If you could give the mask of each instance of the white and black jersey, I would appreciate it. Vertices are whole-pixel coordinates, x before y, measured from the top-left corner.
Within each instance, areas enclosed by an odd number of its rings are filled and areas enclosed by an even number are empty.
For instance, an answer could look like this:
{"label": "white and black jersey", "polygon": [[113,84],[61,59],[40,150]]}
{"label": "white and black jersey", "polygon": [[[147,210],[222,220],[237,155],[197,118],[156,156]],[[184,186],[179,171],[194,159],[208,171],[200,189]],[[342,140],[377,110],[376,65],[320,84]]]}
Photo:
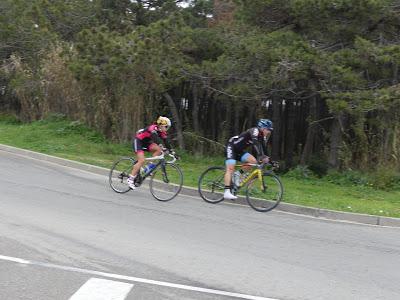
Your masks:
{"label": "white and black jersey", "polygon": [[264,156],[267,152],[267,139],[261,132],[258,127],[254,127],[249,129],[242,133],[238,136],[231,137],[227,143],[226,152],[227,159],[233,159],[238,160],[245,151],[246,150],[251,147],[257,159],[258,158]]}

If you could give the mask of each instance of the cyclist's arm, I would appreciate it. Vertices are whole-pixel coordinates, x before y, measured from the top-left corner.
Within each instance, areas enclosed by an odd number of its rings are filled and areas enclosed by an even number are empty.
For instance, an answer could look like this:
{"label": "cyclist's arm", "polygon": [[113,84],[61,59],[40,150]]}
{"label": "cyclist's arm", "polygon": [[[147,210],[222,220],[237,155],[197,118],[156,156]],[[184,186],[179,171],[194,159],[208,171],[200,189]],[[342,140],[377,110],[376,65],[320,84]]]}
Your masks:
{"label": "cyclist's arm", "polygon": [[169,140],[166,136],[165,138],[162,138],[164,146],[169,150],[171,150],[171,145]]}
{"label": "cyclist's arm", "polygon": [[271,156],[268,153],[268,138],[264,136],[261,141],[261,146],[263,153],[263,155],[267,156]]}
{"label": "cyclist's arm", "polygon": [[158,130],[152,130],[151,133],[151,137],[152,141],[156,143],[157,144],[162,144],[163,142],[163,140],[159,135],[157,131]]}
{"label": "cyclist's arm", "polygon": [[263,145],[260,143],[259,136],[259,129],[257,128],[251,128],[250,131],[252,142],[253,153],[254,153],[258,161],[261,157],[265,156],[264,153]]}
{"label": "cyclist's arm", "polygon": [[171,146],[168,138],[166,134],[165,133],[161,133],[156,130],[153,130],[152,133],[152,137],[153,141],[160,145],[162,144],[164,145],[166,149],[171,150]]}

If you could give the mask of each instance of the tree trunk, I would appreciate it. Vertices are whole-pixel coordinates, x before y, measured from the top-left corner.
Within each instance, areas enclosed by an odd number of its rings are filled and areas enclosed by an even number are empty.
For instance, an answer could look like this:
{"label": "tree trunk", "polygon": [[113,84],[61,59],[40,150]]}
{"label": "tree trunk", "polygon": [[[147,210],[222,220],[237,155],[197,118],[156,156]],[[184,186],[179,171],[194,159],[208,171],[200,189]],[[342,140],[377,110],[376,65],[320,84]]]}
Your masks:
{"label": "tree trunk", "polygon": [[339,151],[341,146],[342,140],[342,126],[343,114],[339,113],[334,119],[331,126],[330,150],[329,154],[328,163],[330,167],[335,169],[339,168]]}
{"label": "tree trunk", "polygon": [[222,132],[222,136],[221,140],[223,144],[227,142],[227,140],[231,137],[231,133],[232,113],[232,108],[233,104],[231,99],[227,99],[226,104],[226,116],[224,121],[223,124],[221,132]]}
{"label": "tree trunk", "polygon": [[278,160],[282,157],[280,156],[281,142],[281,113],[282,99],[278,98],[279,97],[274,97],[272,101],[273,109],[273,114],[272,118],[274,131],[273,130],[272,141],[272,159],[274,160]]}
{"label": "tree trunk", "polygon": [[234,135],[239,135],[241,130],[240,125],[241,105],[242,107],[241,102],[237,101],[235,101],[234,104],[235,113],[234,122]]}
{"label": "tree trunk", "polygon": [[193,83],[192,92],[193,96],[192,101],[192,106],[193,104],[192,110],[193,128],[195,133],[199,134],[200,133],[199,116],[199,105],[200,107],[199,99],[198,88],[196,84],[197,83]]}
{"label": "tree trunk", "polygon": [[287,112],[287,122],[286,143],[286,147],[285,151],[286,155],[285,160],[287,168],[291,168],[293,165],[293,154],[295,149],[296,141],[296,132],[295,128],[296,116],[296,109],[295,102],[293,101],[288,101],[286,106]]}
{"label": "tree trunk", "polygon": [[393,76],[392,83],[394,85],[398,84],[399,81],[398,78],[399,67],[397,63],[394,63],[392,68],[393,72]]}
{"label": "tree trunk", "polygon": [[170,109],[174,120],[175,120],[175,126],[177,133],[177,137],[179,148],[183,150],[185,149],[184,140],[183,138],[182,125],[179,115],[178,110],[172,97],[166,92],[163,94],[165,98],[166,98]]}
{"label": "tree trunk", "polygon": [[316,129],[317,123],[311,123],[317,119],[317,105],[316,100],[317,102],[316,96],[315,96],[310,99],[309,116],[310,121],[309,126],[307,132],[306,140],[301,157],[300,162],[301,165],[306,165],[311,157],[313,150],[315,135],[317,131]]}

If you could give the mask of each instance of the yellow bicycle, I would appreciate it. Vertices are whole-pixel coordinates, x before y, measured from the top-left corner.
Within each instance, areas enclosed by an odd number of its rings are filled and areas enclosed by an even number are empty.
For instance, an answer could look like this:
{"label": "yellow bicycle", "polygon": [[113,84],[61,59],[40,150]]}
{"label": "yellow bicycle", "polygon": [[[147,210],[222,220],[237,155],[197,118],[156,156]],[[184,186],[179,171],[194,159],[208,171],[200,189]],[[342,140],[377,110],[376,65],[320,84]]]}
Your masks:
{"label": "yellow bicycle", "polygon": [[[251,164],[235,165],[236,169],[246,166],[251,166],[252,168],[251,172],[242,174],[240,180],[235,180],[233,175],[232,185],[232,194],[240,196],[245,196],[248,203],[254,210],[261,212],[266,212],[276,208],[282,199],[283,193],[283,186],[281,180],[273,171],[279,167],[275,161],[271,163]],[[198,186],[199,195],[207,202],[212,203],[218,203],[224,200],[223,195],[225,186],[224,181],[225,167],[214,166],[209,168],[203,172],[199,179]]]}

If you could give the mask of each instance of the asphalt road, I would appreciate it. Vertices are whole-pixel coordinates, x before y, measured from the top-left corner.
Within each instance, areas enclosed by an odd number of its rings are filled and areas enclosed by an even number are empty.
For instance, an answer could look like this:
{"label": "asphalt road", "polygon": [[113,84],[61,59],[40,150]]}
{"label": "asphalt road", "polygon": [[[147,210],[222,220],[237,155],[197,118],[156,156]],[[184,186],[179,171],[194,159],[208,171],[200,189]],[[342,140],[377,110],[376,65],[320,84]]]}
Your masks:
{"label": "asphalt road", "polygon": [[[108,186],[106,177],[0,151],[0,299],[113,299],[107,293],[120,292],[120,299],[272,299],[400,299],[400,229],[330,221],[276,212],[258,213],[248,207],[226,204],[212,205],[190,196],[180,196],[167,203],[155,201],[145,187],[123,195],[116,194]],[[103,292],[102,297],[95,297],[96,291],[108,285],[110,289]]]}

